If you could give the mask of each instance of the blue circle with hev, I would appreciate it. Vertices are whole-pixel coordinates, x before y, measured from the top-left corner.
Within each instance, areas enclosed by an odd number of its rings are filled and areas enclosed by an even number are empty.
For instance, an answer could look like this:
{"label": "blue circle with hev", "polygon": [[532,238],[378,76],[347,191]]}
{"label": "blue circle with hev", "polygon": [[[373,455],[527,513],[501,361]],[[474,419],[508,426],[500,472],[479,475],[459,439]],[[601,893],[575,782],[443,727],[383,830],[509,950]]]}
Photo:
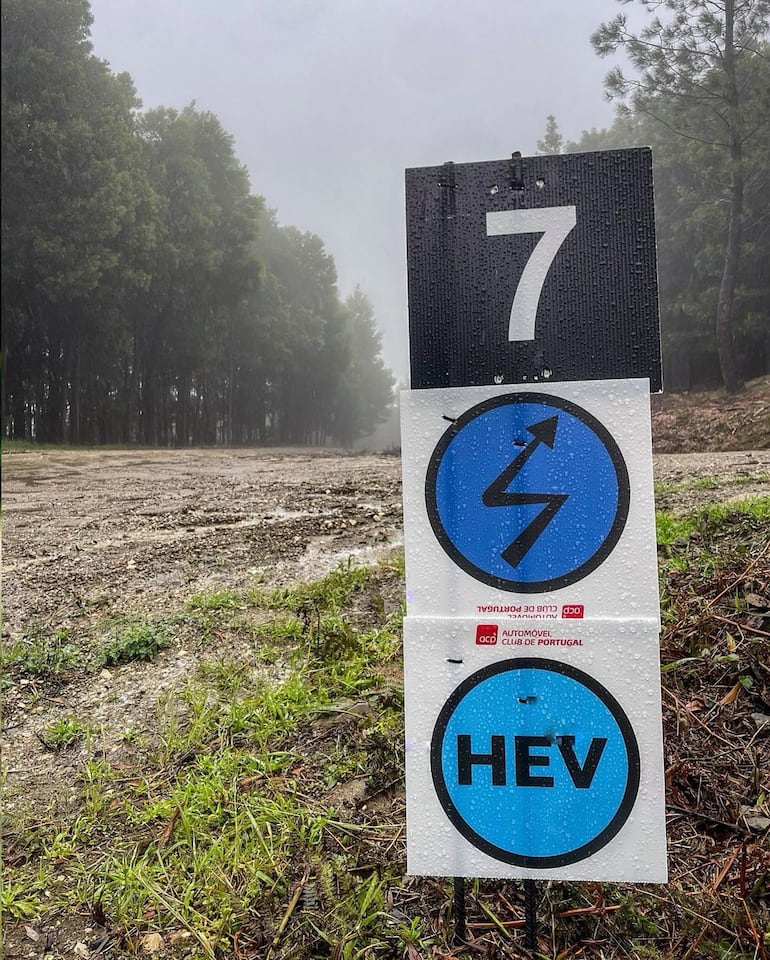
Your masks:
{"label": "blue circle with hev", "polygon": [[440,801],[451,822],[468,841],[491,857],[507,863],[536,868],[558,867],[588,858],[608,843],[624,825],[636,800],[640,777],[639,748],[629,720],[615,698],[594,678],[570,665],[542,658],[519,658],[490,664],[461,683],[442,708],[435,727],[431,747],[432,778]]}
{"label": "blue circle with hev", "polygon": [[543,592],[568,586],[594,571],[615,547],[626,524],[630,499],[628,470],[616,440],[596,418],[577,405],[562,398],[530,392],[492,397],[463,413],[443,435],[432,454],[426,477],[426,504],[430,522],[440,544],[455,562],[474,578],[505,591],[525,593]]}

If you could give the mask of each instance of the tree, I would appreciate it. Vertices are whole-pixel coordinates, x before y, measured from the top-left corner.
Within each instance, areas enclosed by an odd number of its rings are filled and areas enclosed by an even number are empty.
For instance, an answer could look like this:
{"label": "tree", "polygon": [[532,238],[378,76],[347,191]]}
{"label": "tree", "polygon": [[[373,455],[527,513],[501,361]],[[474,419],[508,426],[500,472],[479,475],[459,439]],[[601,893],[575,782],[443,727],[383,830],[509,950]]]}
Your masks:
{"label": "tree", "polygon": [[212,443],[226,438],[231,429],[230,413],[237,370],[235,351],[236,326],[242,319],[241,305],[259,283],[260,269],[254,250],[261,203],[250,195],[247,173],[235,157],[232,140],[212,113],[197,111],[192,104],[180,112],[160,107],[143,116],[140,129],[151,181],[162,203],[149,285],[134,307],[135,377],[141,421],[140,437],[147,443]]}
{"label": "tree", "polygon": [[377,425],[385,421],[392,409],[394,380],[392,373],[386,366],[381,355],[382,335],[376,326],[372,304],[366,295],[357,287],[353,294],[348,297],[345,303],[350,342],[350,362],[340,384],[336,400],[335,425],[335,435],[344,446],[351,446],[354,441],[371,433]]}
{"label": "tree", "polygon": [[716,311],[716,341],[724,387],[730,394],[739,391],[743,385],[737,371],[734,338],[735,295],[743,243],[745,175],[744,161],[746,146],[768,122],[768,116],[750,117],[745,109],[762,56],[760,52],[763,38],[767,35],[770,7],[768,0],[637,0],[653,19],[639,32],[630,30],[624,13],[599,27],[590,40],[599,56],[608,56],[622,47],[639,76],[627,79],[620,68],[612,69],[605,82],[609,98],[617,97],[689,142],[717,150],[723,156],[727,182],[722,185],[728,210]]}
{"label": "tree", "polygon": [[[3,432],[7,437],[54,441],[174,444],[237,442],[321,442],[355,435],[373,419],[367,396],[376,407],[390,378],[379,356],[379,338],[370,314],[344,306],[337,292],[335,263],[318,236],[278,225],[261,198],[251,195],[247,172],[235,155],[233,140],[213,113],[196,111],[194,103],[179,112],[161,107],[142,114],[128,74],[115,75],[91,52],[89,0],[2,0],[2,307]],[[357,419],[348,423],[343,415],[355,410]]]}
{"label": "tree", "polygon": [[[142,280],[124,253],[130,235],[137,244],[137,224],[148,201],[139,172],[140,150],[133,136],[133,114],[138,104],[128,75],[112,75],[105,64],[92,55],[89,37],[91,14],[87,0],[2,0],[2,164],[3,170],[2,253],[4,396],[11,434],[52,440],[83,439],[91,393],[109,391],[103,382],[115,374],[104,339],[105,316],[121,325],[109,305],[115,301],[114,284],[118,279],[122,287]],[[97,384],[96,362],[102,366],[102,385]]]}
{"label": "tree", "polygon": [[[663,123],[647,114],[621,109],[609,129],[585,131],[578,141],[565,143],[566,152],[594,151],[645,145],[653,149],[659,284],[665,382],[675,390],[714,385],[722,380],[714,332],[713,305],[717,301],[722,273],[726,224],[724,184],[729,178],[724,152],[714,145],[676,135],[670,128],[675,120],[697,130],[700,105],[692,103],[676,111],[670,102],[656,104],[655,114],[671,122]],[[739,377],[757,377],[770,371],[770,280],[765,264],[770,263],[770,170],[766,159],[770,154],[770,124],[764,124],[746,144],[744,155],[745,180],[742,254],[739,265],[733,316],[736,361]],[[746,113],[758,117],[770,116],[770,49],[761,48],[757,62],[743,65],[758,79],[747,92]]]}
{"label": "tree", "polygon": [[548,115],[546,122],[546,130],[543,139],[537,141],[537,149],[539,154],[548,155],[561,154],[563,145],[563,138],[559,130],[556,119],[554,115]]}

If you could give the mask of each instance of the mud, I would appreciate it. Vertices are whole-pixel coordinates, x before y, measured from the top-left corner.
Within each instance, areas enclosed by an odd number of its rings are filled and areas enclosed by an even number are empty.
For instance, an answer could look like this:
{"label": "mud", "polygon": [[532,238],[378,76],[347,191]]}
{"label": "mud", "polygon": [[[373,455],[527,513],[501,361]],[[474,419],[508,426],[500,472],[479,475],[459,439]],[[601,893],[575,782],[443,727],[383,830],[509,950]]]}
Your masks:
{"label": "mud", "polygon": [[[401,463],[397,456],[308,452],[304,450],[208,450],[172,451],[35,451],[6,454],[3,459],[3,640],[9,646],[66,630],[71,637],[93,637],[115,618],[140,615],[149,619],[181,609],[191,596],[208,591],[279,585],[319,577],[350,556],[372,560],[402,543]],[[153,660],[77,675],[57,685],[45,679],[7,677],[3,700],[7,809],[54,802],[65,808],[75,803],[77,771],[92,744],[62,752],[50,751],[42,741],[49,723],[71,715],[97,729],[99,750],[114,763],[131,747],[127,732],[151,728],[159,698],[173,693],[203,657],[239,654],[188,641],[169,648]],[[654,463],[661,507],[674,510],[770,492],[770,451],[719,454],[657,455]]]}
{"label": "mud", "polygon": [[7,454],[3,462],[4,533],[4,634],[15,634],[37,620],[68,626],[91,609],[149,612],[174,605],[204,590],[239,588],[265,577],[277,582],[314,576],[338,557],[399,542],[402,535],[400,462],[396,457],[323,455],[299,451],[206,450],[170,451],[44,451]]}

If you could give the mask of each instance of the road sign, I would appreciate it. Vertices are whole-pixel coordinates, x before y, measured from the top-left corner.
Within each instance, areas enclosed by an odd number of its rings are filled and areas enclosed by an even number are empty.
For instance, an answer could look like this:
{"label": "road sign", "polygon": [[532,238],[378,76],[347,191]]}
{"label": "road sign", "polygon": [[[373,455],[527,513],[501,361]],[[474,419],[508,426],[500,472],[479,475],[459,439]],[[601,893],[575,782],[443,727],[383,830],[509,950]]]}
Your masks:
{"label": "road sign", "polygon": [[496,859],[525,866],[558,866],[582,860],[608,843],[623,826],[636,799],[639,785],[639,748],[627,717],[615,698],[589,675],[566,663],[545,658],[523,657],[494,662],[466,678],[447,699],[436,722],[431,743],[431,767],[434,786],[445,813],[463,836]]}
{"label": "road sign", "polygon": [[659,616],[647,381],[554,384],[549,388],[530,386],[409,391],[402,394],[402,446],[408,615],[429,616],[501,614],[549,619],[635,616],[655,619]]}
{"label": "road sign", "polygon": [[431,456],[426,479],[426,498],[429,519],[438,540],[455,562],[473,577],[500,589],[524,593],[540,593],[572,584],[596,569],[615,547],[627,520],[630,495],[628,472],[619,447],[603,424],[581,407],[556,395],[518,392],[491,397],[465,411],[444,433]]}
{"label": "road sign", "polygon": [[[570,879],[663,880],[666,870],[657,632],[655,621],[598,622],[544,626],[540,621],[486,621],[407,617],[405,621],[408,872],[462,876],[544,876]],[[627,654],[612,657],[608,649]]]}
{"label": "road sign", "polygon": [[417,168],[406,171],[407,242],[411,375],[412,388],[552,381],[649,378],[652,391],[661,389],[661,372],[651,151],[647,148],[630,149]]}

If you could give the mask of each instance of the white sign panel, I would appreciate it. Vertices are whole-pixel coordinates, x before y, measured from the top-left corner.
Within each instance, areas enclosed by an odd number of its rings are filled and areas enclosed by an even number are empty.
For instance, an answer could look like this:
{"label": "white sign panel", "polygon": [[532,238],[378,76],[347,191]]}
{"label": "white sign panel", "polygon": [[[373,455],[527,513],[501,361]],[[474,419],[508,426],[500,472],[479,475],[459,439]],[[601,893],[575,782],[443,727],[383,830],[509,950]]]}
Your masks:
{"label": "white sign panel", "polygon": [[667,879],[659,662],[657,622],[640,620],[551,623],[536,620],[407,618],[404,622],[408,873],[422,875],[662,882]]}
{"label": "white sign panel", "polygon": [[407,605],[408,616],[501,616],[552,621],[603,618],[659,619],[648,380],[605,381],[448,388],[403,392],[401,414]]}

